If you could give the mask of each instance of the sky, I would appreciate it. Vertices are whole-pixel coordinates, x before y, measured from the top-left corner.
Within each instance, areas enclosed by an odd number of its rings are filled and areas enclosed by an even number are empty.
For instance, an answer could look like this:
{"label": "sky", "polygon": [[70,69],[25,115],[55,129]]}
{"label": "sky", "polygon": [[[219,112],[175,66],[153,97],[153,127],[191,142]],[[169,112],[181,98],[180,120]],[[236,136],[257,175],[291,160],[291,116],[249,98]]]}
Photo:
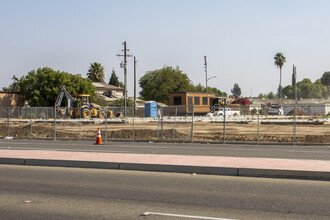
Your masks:
{"label": "sky", "polygon": [[[261,93],[276,92],[279,84],[279,71],[274,64],[274,55],[280,51],[287,58],[282,71],[282,87],[291,84],[292,66],[297,66],[298,81],[309,77],[313,82],[325,72],[330,70],[330,1],[325,0],[160,0],[30,0],[0,0],[0,89],[11,84],[13,75],[20,77],[37,68],[46,67],[75,74],[80,74],[85,77],[91,63],[98,62],[104,66],[107,83],[114,68],[120,81],[124,81],[123,69],[119,66],[123,58],[115,55],[122,53],[124,40],[130,53],[137,58],[137,81],[147,72],[167,66],[179,67],[191,80],[196,85],[200,83],[205,86],[204,56],[208,57],[208,77],[217,76],[208,81],[208,86],[215,87],[230,94],[235,82],[241,87],[243,96],[257,96]],[[133,58],[128,58],[128,95],[133,96]]]}

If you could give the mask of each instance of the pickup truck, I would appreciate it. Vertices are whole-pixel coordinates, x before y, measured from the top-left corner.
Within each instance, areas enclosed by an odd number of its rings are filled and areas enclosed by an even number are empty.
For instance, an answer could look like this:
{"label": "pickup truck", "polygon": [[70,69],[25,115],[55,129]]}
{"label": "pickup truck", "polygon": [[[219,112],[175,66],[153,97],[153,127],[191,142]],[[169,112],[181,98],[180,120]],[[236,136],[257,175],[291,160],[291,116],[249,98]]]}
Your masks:
{"label": "pickup truck", "polygon": [[[226,114],[226,116],[236,116],[240,115],[240,111],[234,111],[230,108],[225,108]],[[214,115],[224,115],[224,108],[219,108],[219,110],[214,112]]]}
{"label": "pickup truck", "polygon": [[268,108],[267,113],[270,115],[283,115],[283,108],[278,105],[272,105]]}

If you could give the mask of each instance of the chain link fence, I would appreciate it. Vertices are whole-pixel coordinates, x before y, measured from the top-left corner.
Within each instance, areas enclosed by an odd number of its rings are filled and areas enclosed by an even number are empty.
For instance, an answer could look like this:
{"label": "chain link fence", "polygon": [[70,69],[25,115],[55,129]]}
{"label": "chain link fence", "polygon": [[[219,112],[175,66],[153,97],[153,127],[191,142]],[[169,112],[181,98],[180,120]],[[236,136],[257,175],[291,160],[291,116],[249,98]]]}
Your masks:
{"label": "chain link fence", "polygon": [[32,139],[66,140],[92,140],[96,138],[97,129],[101,128],[101,133],[103,141],[153,141],[176,142],[198,142],[221,143],[246,143],[261,144],[270,143],[293,144],[330,144],[330,120],[329,116],[330,106],[318,107],[313,108],[300,105],[289,105],[271,112],[267,106],[246,106],[224,107],[219,106],[210,110],[192,105],[188,106],[153,107],[147,108],[127,108],[125,118],[124,116],[125,108],[107,107],[103,108],[105,114],[105,118],[85,118],[81,116],[75,118],[71,118],[58,112],[53,108],[0,108],[0,137],[9,139],[13,138]]}

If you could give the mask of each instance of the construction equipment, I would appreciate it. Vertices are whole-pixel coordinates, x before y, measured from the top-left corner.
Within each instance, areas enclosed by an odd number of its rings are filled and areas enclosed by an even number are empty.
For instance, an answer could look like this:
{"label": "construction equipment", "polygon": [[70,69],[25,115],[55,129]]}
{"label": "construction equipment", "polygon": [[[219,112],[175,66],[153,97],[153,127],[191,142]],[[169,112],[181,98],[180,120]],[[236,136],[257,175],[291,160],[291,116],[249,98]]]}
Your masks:
{"label": "construction equipment", "polygon": [[[101,106],[94,103],[90,103],[89,99],[91,95],[82,94],[78,95],[73,98],[69,92],[68,92],[64,86],[60,86],[60,90],[55,103],[55,107],[58,112],[63,115],[67,115],[68,117],[75,118],[79,118],[79,117],[88,119],[89,118],[94,117],[103,118],[105,117],[105,113],[101,107]],[[67,106],[63,108],[64,107],[60,107],[61,104],[64,96],[66,97],[67,101]]]}

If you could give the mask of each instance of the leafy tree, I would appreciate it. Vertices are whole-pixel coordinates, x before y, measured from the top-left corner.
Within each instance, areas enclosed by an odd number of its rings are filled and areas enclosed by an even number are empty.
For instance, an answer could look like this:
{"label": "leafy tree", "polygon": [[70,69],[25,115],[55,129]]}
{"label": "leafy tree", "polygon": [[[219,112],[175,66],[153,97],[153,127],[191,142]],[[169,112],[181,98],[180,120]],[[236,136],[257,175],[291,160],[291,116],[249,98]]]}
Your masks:
{"label": "leafy tree", "polygon": [[13,84],[17,84],[18,92],[20,92],[24,99],[24,100],[28,101],[30,106],[35,107],[45,107],[54,106],[54,104],[58,95],[60,85],[64,85],[68,91],[71,95],[84,94],[90,94],[92,97],[95,93],[95,88],[92,84],[92,81],[88,79],[82,78],[81,75],[74,75],[66,72],[54,71],[53,69],[46,67],[31,71],[25,76],[23,76],[18,80],[8,87],[14,86]]}
{"label": "leafy tree", "polygon": [[231,90],[232,94],[235,98],[239,98],[241,94],[241,89],[237,83],[235,83],[233,89]]}
{"label": "leafy tree", "polygon": [[[119,98],[114,101],[111,105],[111,106],[120,107],[124,107],[125,105],[125,101],[124,97],[120,98]],[[128,98],[127,101],[127,107],[134,107],[134,100],[132,98]]]}
{"label": "leafy tree", "polygon": [[[286,95],[286,98],[290,99],[294,99],[295,97],[295,86],[293,85],[289,85],[285,87],[284,87],[282,91],[282,93],[285,97]],[[298,87],[297,90],[298,92]]]}
{"label": "leafy tree", "polygon": [[269,92],[267,95],[267,98],[270,99],[275,99],[276,96],[275,95],[273,92]]}
{"label": "leafy tree", "polygon": [[139,83],[142,89],[140,94],[144,100],[151,100],[168,104],[168,97],[170,92],[176,92],[180,91],[184,92],[189,91],[194,91],[195,89],[194,85],[191,82],[187,75],[182,72],[178,67],[174,68],[169,66],[165,66],[164,68],[152,71],[148,71],[144,76],[140,78]]}
{"label": "leafy tree", "polygon": [[257,98],[263,99],[267,98],[267,95],[262,93],[259,93],[259,94]]}
{"label": "leafy tree", "polygon": [[322,75],[321,79],[321,83],[325,86],[330,86],[330,71],[327,72],[326,72]]}
{"label": "leafy tree", "polygon": [[94,62],[95,63],[91,63],[91,65],[88,71],[87,76],[90,79],[94,82],[104,82],[105,77],[104,72],[104,68],[100,63]]}
{"label": "leafy tree", "polygon": [[[213,93],[215,93],[216,96],[226,97],[229,95],[225,92],[222,92],[218,89],[215,87],[208,87],[208,92]],[[199,83],[200,84],[196,85],[195,90],[197,92],[206,92],[206,88]]]}
{"label": "leafy tree", "polygon": [[281,84],[282,72],[282,68],[284,64],[286,61],[286,59],[282,53],[276,53],[275,57],[274,58],[275,61],[274,62],[275,66],[280,69],[280,82],[278,91],[279,91],[278,93],[280,99],[282,96],[282,90],[281,92],[282,88]]}
{"label": "leafy tree", "polygon": [[14,92],[18,92],[19,90],[19,83],[18,85],[19,81],[19,78],[16,77],[16,75],[13,75],[12,79],[14,82],[10,85],[7,87],[3,87],[2,90],[5,91]]}
{"label": "leafy tree", "polygon": [[297,83],[297,88],[298,97],[307,98],[321,98],[325,95],[327,91],[327,87],[322,84],[320,79],[316,80],[313,84],[312,81],[310,79],[306,78],[301,81]]}
{"label": "leafy tree", "polygon": [[112,70],[112,73],[109,81],[109,85],[113,85],[115,86],[124,88],[124,86],[123,82],[120,82],[114,70]]}

